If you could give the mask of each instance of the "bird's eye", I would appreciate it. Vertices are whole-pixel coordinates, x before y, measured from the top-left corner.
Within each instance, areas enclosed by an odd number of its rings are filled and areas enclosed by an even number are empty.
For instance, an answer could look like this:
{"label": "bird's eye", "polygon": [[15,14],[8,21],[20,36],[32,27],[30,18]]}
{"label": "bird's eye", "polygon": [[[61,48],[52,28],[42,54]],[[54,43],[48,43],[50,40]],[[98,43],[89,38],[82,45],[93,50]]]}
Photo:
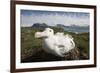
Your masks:
{"label": "bird's eye", "polygon": [[50,32],[52,31],[50,30],[49,30]]}

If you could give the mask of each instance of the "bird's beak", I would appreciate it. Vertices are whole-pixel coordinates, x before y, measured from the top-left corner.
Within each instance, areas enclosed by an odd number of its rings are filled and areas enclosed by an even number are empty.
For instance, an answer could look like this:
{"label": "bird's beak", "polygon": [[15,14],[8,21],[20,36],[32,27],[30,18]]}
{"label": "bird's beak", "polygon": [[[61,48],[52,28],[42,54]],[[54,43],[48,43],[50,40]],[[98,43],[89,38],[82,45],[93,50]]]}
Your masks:
{"label": "bird's beak", "polygon": [[42,32],[36,32],[35,34],[35,38],[42,38],[43,36]]}

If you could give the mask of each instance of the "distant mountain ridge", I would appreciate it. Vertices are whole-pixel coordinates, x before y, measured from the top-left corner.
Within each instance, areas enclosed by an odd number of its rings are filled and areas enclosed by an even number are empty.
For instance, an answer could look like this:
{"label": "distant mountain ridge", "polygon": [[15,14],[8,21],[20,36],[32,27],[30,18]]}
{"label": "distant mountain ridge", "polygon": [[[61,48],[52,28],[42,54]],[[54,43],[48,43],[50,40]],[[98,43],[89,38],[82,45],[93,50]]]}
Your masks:
{"label": "distant mountain ridge", "polygon": [[64,27],[68,27],[66,28],[71,27],[85,27],[83,28],[89,27],[89,25],[85,26],[81,26],[73,24],[72,24],[68,26],[66,26],[62,24],[57,24],[56,27],[63,28]]}
{"label": "distant mountain ridge", "polygon": [[[52,27],[64,28],[62,27],[68,27],[66,28],[71,27],[89,27],[89,25],[85,26],[81,26],[73,24],[69,25],[65,26],[67,25],[60,24],[56,24],[56,25]],[[35,23],[31,26],[34,27],[48,27],[50,26],[45,23]]]}
{"label": "distant mountain ridge", "polygon": [[35,23],[31,26],[34,27],[38,27],[36,28],[41,27],[47,27],[49,26],[45,23]]}
{"label": "distant mountain ridge", "polygon": [[79,33],[79,31],[84,32],[88,32],[89,30],[89,25],[85,26],[81,26],[73,24],[72,24],[68,26],[66,26],[62,24],[57,24],[54,26],[50,26],[45,23],[35,23],[31,26],[33,27],[41,29],[48,28],[48,27],[51,28],[49,27],[53,28],[52,27],[64,29],[66,31],[72,31],[72,32],[76,31],[77,33],[77,29]]}

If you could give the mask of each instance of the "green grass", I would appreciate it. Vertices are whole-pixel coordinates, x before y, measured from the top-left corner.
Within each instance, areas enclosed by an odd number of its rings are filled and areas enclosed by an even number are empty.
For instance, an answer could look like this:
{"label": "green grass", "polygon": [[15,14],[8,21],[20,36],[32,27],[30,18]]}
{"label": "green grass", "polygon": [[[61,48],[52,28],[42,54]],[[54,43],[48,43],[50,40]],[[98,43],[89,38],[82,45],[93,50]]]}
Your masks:
{"label": "green grass", "polygon": [[[21,27],[21,59],[22,61],[27,58],[32,56],[35,57],[39,58],[42,56],[40,55],[44,53],[41,52],[42,46],[42,40],[40,39],[36,39],[34,36],[35,32],[39,31],[43,31],[43,29],[39,29],[30,27]],[[57,28],[52,27],[53,30],[54,28],[55,33],[58,32],[64,32],[64,34],[69,34],[73,36],[75,42],[77,47],[80,49],[80,54],[81,52],[80,56],[81,55],[80,59],[88,59],[89,57],[89,33],[77,34],[70,32],[64,31],[63,29]],[[38,57],[35,55],[40,54]]]}

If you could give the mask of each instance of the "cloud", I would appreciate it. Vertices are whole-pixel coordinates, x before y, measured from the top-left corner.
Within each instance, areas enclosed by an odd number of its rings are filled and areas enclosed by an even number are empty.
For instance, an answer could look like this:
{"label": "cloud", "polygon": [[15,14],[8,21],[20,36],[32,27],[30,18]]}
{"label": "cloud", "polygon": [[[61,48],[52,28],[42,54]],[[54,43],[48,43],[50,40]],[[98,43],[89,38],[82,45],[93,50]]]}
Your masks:
{"label": "cloud", "polygon": [[68,26],[72,24],[78,25],[81,26],[86,26],[90,24],[89,21],[90,23],[89,18],[89,12],[88,14],[84,13],[80,13],[74,12],[76,13],[72,12],[71,13],[69,12],[64,13],[66,12],[62,13],[64,12],[60,13],[62,12],[58,13],[60,12],[47,12],[46,14],[46,11],[41,12],[43,11],[36,11],[38,12],[31,11],[31,14],[28,14],[28,11],[25,15],[25,13],[21,13],[21,26],[31,26],[35,23],[46,23],[48,25],[53,26],[57,24],[62,24]]}

